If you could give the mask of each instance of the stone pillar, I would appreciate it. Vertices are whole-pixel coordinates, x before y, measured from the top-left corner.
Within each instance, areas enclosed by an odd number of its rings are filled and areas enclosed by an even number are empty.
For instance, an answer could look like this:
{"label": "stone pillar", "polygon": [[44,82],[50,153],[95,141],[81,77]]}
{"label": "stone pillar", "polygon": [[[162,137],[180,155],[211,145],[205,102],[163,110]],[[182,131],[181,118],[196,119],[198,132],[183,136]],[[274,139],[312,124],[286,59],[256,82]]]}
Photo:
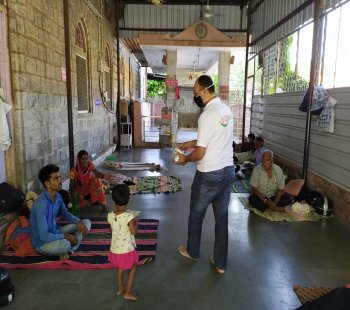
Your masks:
{"label": "stone pillar", "polygon": [[169,50],[168,49],[165,59],[163,57],[163,63],[165,62],[167,68],[166,91],[166,107],[162,108],[161,129],[159,140],[161,145],[171,145],[176,140],[176,136],[178,124],[177,119],[177,114],[174,110],[176,102],[176,93],[178,85],[176,77],[177,63],[177,51]]}
{"label": "stone pillar", "polygon": [[176,50],[174,51],[167,51],[166,57],[167,75],[167,83],[166,88],[167,100],[166,104],[168,107],[172,107],[176,105],[175,104],[176,98],[175,98],[177,82],[176,78],[177,60],[177,52]]}
{"label": "stone pillar", "polygon": [[218,91],[220,99],[224,102],[228,103],[229,99],[229,89],[230,73],[230,69],[231,53],[229,52],[220,52],[219,55],[219,63],[218,68],[219,66],[218,75],[218,83],[219,91]]}

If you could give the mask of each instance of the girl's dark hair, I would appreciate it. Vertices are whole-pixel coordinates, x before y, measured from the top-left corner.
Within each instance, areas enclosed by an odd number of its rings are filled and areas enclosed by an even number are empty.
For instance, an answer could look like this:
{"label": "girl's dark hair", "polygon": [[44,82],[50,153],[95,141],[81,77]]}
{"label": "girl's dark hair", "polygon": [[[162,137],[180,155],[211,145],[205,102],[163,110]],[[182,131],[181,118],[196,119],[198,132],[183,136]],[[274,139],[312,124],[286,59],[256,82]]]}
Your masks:
{"label": "girl's dark hair", "polygon": [[127,205],[129,201],[130,193],[129,187],[125,184],[118,184],[112,191],[112,198],[116,205],[122,206]]}
{"label": "girl's dark hair", "polygon": [[215,86],[213,85],[213,81],[210,76],[206,75],[201,75],[197,80],[199,85],[203,88],[207,88],[210,93],[214,93],[215,91]]}
{"label": "girl's dark hair", "polygon": [[51,176],[52,173],[54,173],[58,172],[60,168],[56,165],[52,164],[50,164],[43,167],[39,170],[38,177],[44,187],[45,187],[45,182],[49,180]]}
{"label": "girl's dark hair", "polygon": [[85,150],[80,150],[77,155],[78,159],[80,160],[83,155],[87,155],[88,157],[88,152]]}

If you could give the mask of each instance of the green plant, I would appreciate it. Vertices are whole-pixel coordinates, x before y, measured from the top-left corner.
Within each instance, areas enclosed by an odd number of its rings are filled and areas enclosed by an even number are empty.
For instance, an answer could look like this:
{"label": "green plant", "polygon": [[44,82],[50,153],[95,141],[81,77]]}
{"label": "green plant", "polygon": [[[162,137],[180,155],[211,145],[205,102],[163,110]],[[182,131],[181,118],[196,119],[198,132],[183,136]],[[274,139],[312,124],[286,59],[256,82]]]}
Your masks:
{"label": "green plant", "polygon": [[150,78],[147,82],[147,97],[150,98],[158,98],[165,99],[166,95],[166,88],[165,83],[164,81],[154,80],[150,80]]}
{"label": "green plant", "polygon": [[[293,42],[293,34],[279,41],[278,55],[279,53],[278,63],[273,64],[278,66],[278,75],[274,74],[273,77],[264,73],[264,85],[265,91],[263,92],[271,95],[277,92],[291,92],[308,89],[308,81],[304,79],[291,68],[290,57],[290,53]],[[261,52],[258,56],[258,69],[263,68],[266,70],[271,72],[271,68],[270,71],[265,63],[264,65],[264,58],[266,55],[263,56]]]}

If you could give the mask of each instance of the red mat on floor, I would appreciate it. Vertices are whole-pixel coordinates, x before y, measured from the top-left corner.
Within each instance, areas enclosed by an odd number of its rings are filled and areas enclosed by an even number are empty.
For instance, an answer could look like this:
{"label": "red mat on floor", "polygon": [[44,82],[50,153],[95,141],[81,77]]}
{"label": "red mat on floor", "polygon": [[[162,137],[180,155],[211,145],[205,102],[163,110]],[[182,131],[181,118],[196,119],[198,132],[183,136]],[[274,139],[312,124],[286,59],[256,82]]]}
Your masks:
{"label": "red mat on floor", "polygon": [[[90,218],[92,225],[90,232],[83,240],[78,250],[66,260],[61,260],[56,256],[51,256],[35,255],[23,257],[16,257],[13,250],[5,249],[0,256],[0,266],[10,269],[58,269],[81,270],[104,269],[112,269],[114,268],[107,258],[109,253],[111,238],[111,231],[110,226],[104,218]],[[138,223],[136,238],[137,250],[139,254],[139,266],[155,260],[157,243],[157,234],[159,221],[152,219],[140,219]]]}

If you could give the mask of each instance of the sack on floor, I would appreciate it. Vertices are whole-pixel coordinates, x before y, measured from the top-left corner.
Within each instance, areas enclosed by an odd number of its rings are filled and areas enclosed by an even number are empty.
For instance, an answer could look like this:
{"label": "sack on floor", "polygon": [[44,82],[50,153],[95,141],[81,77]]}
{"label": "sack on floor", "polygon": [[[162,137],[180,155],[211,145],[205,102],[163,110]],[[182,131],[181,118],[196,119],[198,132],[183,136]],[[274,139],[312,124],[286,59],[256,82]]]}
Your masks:
{"label": "sack on floor", "polygon": [[8,270],[4,268],[0,267],[0,306],[5,306],[11,304],[14,298],[15,289],[10,279],[10,276]]}
{"label": "sack on floor", "polygon": [[17,189],[5,182],[0,183],[0,213],[6,213],[17,212],[25,201],[25,196],[23,192]]}
{"label": "sack on floor", "polygon": [[29,221],[25,216],[20,216],[10,224],[10,225],[7,229],[4,242],[7,246],[15,251],[15,255],[20,257],[24,257],[30,255],[35,255],[36,253],[32,246],[31,242],[30,225]]}

